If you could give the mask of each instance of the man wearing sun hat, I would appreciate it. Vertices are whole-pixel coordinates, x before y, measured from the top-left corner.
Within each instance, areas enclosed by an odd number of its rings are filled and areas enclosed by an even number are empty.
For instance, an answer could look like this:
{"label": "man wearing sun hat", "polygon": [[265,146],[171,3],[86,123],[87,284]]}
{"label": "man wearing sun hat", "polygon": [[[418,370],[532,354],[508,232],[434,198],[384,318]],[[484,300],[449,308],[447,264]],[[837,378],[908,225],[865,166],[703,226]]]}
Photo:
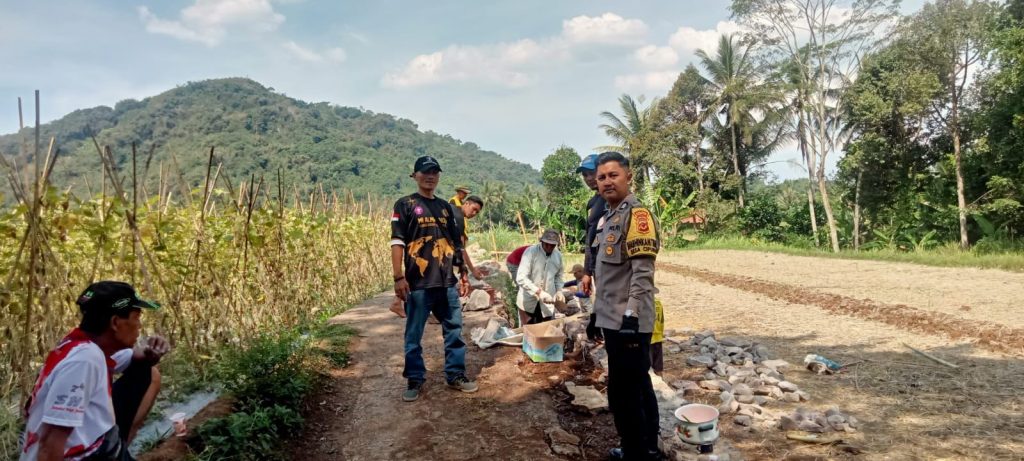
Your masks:
{"label": "man wearing sun hat", "polygon": [[456,194],[448,202],[457,207],[461,207],[463,205],[463,201],[472,193],[471,189],[465,186],[460,185],[456,187]]}
{"label": "man wearing sun hat", "polygon": [[565,303],[565,296],[561,293],[564,269],[561,255],[557,248],[560,242],[560,235],[557,231],[549,229],[542,234],[538,243],[526,249],[516,273],[516,283],[519,287],[516,301],[519,309],[520,325],[538,323],[552,319],[554,315],[556,302]]}
{"label": "man wearing sun hat", "polygon": [[[154,365],[170,350],[167,341],[158,336],[149,337],[143,346],[135,347],[141,331],[142,309],[158,309],[159,304],[140,298],[131,284],[115,281],[102,281],[88,285],[76,302],[82,315],[80,325],[61,340],[47,357],[25,408],[26,427],[21,446],[20,460],[49,460],[74,459],[132,461],[128,448],[135,432],[151,408],[159,390],[159,374]],[[115,381],[113,375],[121,372],[121,377]]]}

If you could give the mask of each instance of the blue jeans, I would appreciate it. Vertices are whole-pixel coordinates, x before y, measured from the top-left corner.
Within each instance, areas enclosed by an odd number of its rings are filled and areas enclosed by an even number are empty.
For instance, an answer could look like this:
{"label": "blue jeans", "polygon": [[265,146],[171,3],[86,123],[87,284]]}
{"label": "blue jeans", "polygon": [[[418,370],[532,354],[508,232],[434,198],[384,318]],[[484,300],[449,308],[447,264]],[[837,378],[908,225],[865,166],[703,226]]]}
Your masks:
{"label": "blue jeans", "polygon": [[465,375],[465,359],[466,345],[462,338],[462,308],[457,289],[453,287],[447,287],[412,291],[408,296],[405,305],[406,318],[405,341],[405,364],[402,376],[411,381],[425,382],[426,370],[422,354],[421,340],[428,317],[432,312],[441,325],[445,351],[445,372],[447,381],[450,382],[459,376]]}

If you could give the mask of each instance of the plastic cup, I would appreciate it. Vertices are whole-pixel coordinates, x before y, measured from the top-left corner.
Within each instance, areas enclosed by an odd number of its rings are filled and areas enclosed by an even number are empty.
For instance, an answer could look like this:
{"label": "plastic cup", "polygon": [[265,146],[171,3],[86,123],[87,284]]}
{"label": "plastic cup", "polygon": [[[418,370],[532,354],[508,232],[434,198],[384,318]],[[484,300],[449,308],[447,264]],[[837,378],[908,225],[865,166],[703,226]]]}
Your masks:
{"label": "plastic cup", "polygon": [[180,412],[173,414],[170,418],[172,424],[174,435],[178,437],[184,437],[187,433],[187,418],[186,413]]}

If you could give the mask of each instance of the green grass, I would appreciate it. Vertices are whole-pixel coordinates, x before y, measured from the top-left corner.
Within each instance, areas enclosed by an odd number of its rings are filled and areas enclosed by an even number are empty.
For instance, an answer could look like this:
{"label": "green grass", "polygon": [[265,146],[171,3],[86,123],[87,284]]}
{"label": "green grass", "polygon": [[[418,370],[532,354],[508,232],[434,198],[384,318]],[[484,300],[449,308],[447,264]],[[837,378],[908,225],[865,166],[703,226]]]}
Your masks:
{"label": "green grass", "polygon": [[978,254],[970,251],[961,251],[956,244],[949,244],[931,249],[919,251],[901,251],[885,249],[856,251],[846,250],[836,253],[823,249],[791,247],[780,244],[757,241],[741,237],[705,237],[680,249],[684,251],[695,250],[741,250],[764,251],[799,256],[810,256],[842,259],[869,260],[912,263],[931,266],[946,267],[969,267],[1024,272],[1024,253],[1012,252]]}
{"label": "green grass", "polygon": [[[489,251],[500,251],[509,252],[525,244],[522,234],[518,230],[506,229],[501,227],[488,230],[484,230],[477,228],[475,232],[471,232],[469,236],[469,245],[477,244],[482,248]],[[528,235],[531,244],[535,242],[535,236]],[[472,226],[470,230],[474,230]]]}
{"label": "green grass", "polygon": [[343,367],[348,365],[350,358],[348,351],[348,344],[351,339],[356,333],[354,329],[346,325],[340,324],[326,324],[313,333],[313,336],[316,340],[313,345],[313,352],[322,356],[335,366]]}

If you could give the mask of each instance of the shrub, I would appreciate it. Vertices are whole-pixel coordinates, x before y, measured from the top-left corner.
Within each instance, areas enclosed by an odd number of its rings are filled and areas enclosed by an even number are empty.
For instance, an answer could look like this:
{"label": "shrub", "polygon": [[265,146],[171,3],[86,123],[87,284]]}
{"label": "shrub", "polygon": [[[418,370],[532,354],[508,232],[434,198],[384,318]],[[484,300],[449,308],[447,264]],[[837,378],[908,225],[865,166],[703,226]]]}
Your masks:
{"label": "shrub", "polygon": [[313,374],[305,362],[309,355],[308,338],[291,331],[282,334],[265,334],[256,338],[245,348],[227,349],[222,357],[217,373],[226,390],[236,399],[236,407],[243,411],[263,407],[282,406],[296,409],[313,386]]}
{"label": "shrub", "polygon": [[248,412],[243,411],[234,413],[227,416],[208,420],[197,429],[198,436],[202,441],[202,448],[198,457],[203,460],[224,460],[228,459],[250,461],[287,459],[288,454],[281,450],[278,443],[280,439],[298,434],[302,427],[303,419],[297,411],[280,405],[275,405],[270,407],[256,408]]}
{"label": "shrub", "polygon": [[747,206],[740,210],[739,216],[743,232],[756,238],[773,242],[783,242],[785,238],[782,215],[777,202],[772,196],[762,195],[753,198]]}

